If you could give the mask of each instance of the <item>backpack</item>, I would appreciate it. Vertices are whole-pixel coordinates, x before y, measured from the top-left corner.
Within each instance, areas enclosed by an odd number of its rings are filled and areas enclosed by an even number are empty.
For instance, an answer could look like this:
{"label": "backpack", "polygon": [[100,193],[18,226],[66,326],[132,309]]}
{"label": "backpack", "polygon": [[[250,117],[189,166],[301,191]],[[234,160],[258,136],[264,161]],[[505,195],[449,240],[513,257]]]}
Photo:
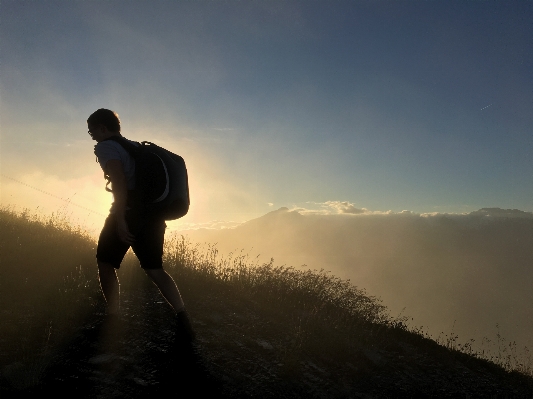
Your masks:
{"label": "backpack", "polygon": [[145,141],[136,146],[121,136],[112,136],[108,139],[119,143],[135,161],[135,189],[127,194],[133,196],[133,204],[140,206],[152,217],[162,218],[166,220],[173,220],[183,217],[188,211],[190,203],[187,170],[183,158],[155,144]]}

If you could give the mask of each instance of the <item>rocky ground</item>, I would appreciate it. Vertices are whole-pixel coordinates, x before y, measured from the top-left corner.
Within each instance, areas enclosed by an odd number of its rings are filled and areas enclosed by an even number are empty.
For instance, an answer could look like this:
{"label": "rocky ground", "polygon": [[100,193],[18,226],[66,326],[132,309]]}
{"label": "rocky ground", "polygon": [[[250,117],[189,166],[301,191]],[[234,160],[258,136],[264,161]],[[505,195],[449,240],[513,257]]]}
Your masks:
{"label": "rocky ground", "polygon": [[257,398],[362,398],[407,397],[516,397],[532,398],[533,394],[533,379],[516,373],[509,373],[491,363],[449,350],[430,340],[408,332],[396,332],[393,339],[387,339],[387,333],[372,343],[355,343],[349,352],[337,356],[321,351],[319,342],[312,348],[296,338],[301,335],[287,332],[283,323],[255,308],[252,302],[244,303],[233,296],[224,296],[216,291],[189,299],[189,310],[198,336],[194,346],[176,342],[172,314],[155,289],[150,288],[123,294],[123,314],[119,320],[107,320],[97,308],[70,340],[46,355],[40,363],[31,365],[15,363],[2,368],[2,398],[24,394],[35,395],[65,393],[80,398],[143,398],[154,393],[171,391],[182,397]]}

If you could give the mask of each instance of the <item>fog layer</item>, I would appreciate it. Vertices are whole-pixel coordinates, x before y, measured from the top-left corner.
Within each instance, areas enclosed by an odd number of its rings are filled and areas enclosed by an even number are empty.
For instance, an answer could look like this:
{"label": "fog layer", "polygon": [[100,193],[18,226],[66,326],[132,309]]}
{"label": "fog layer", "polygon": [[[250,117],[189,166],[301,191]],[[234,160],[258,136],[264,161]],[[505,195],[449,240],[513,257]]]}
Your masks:
{"label": "fog layer", "polygon": [[464,215],[442,214],[420,215],[409,212],[376,214],[363,209],[357,212],[342,212],[328,215],[308,213],[303,210],[290,211],[285,207],[231,229],[221,230],[200,230],[184,232],[193,242],[215,243],[222,254],[243,251],[253,257],[259,254],[261,261],[275,260],[275,264],[316,269],[325,269],[382,299],[393,315],[407,315],[412,326],[423,326],[434,338],[455,332],[462,343],[475,338],[474,345],[480,349],[483,337],[496,341],[498,331],[506,341],[515,341],[520,348],[524,346],[533,347],[533,218],[533,213],[495,208],[486,208]]}

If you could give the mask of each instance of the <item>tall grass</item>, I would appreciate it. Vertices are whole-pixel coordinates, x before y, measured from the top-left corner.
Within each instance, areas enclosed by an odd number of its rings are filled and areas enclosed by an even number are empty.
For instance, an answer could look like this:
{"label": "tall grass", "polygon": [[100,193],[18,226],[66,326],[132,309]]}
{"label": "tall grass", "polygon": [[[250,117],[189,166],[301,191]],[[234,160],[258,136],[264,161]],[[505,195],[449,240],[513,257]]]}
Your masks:
{"label": "tall grass", "polygon": [[395,334],[412,333],[419,337],[432,340],[451,351],[492,362],[507,370],[533,376],[533,359],[527,347],[519,349],[515,342],[506,342],[499,332],[494,340],[484,338],[480,350],[474,350],[474,339],[462,342],[454,332],[434,338],[421,327],[410,326],[408,316],[393,317],[379,299],[368,295],[364,289],[359,289],[346,280],[342,280],[323,270],[299,270],[292,267],[275,266],[273,258],[269,263],[259,263],[242,252],[224,257],[220,255],[215,244],[192,244],[183,236],[177,234],[166,241],[164,261],[167,269],[179,280],[194,284],[193,290],[224,288],[233,297],[237,296],[259,308],[265,313],[282,320],[288,331],[297,335],[300,348],[319,345],[329,354],[339,351],[350,353],[348,348],[356,346],[377,345],[387,346],[387,341],[395,340]]}
{"label": "tall grass", "polygon": [[[193,245],[184,236],[174,235],[165,240],[164,267],[176,280],[186,299],[197,300],[208,294],[239,309],[249,307],[272,323],[261,324],[272,326],[271,340],[279,340],[283,361],[289,375],[297,369],[301,357],[310,352],[329,358],[348,361],[354,350],[366,347],[386,347],[399,335],[412,333],[430,339],[422,330],[408,327],[405,318],[391,316],[379,299],[368,295],[365,291],[324,271],[298,270],[292,267],[276,266],[273,260],[262,264],[242,252],[222,257],[214,245]],[[102,297],[99,288],[94,255],[96,244],[93,238],[81,228],[72,226],[62,214],[44,218],[25,211],[18,213],[8,208],[0,208],[0,309],[2,316],[0,327],[0,367],[5,377],[24,387],[36,384],[48,361],[47,354],[80,328],[89,314],[101,311]],[[437,337],[437,342],[448,349],[491,361],[510,370],[533,376],[530,352],[517,350],[516,345],[505,343],[499,335],[495,341],[485,341],[487,351],[474,352],[471,344],[458,344],[458,336]],[[130,253],[120,271],[121,287],[126,290],[138,288],[148,280],[137,267],[130,267],[136,262]]]}
{"label": "tall grass", "polygon": [[342,280],[325,271],[298,270],[292,267],[276,266],[273,260],[267,263],[259,263],[242,252],[226,257],[221,256],[214,245],[193,245],[183,236],[175,235],[166,241],[164,264],[166,269],[178,281],[181,289],[185,286],[190,292],[216,292],[221,301],[233,302],[233,311],[245,313],[247,307],[271,321],[266,328],[264,324],[254,330],[254,326],[249,327],[250,334],[256,334],[275,344],[282,352],[280,360],[289,376],[299,369],[301,360],[312,353],[328,362],[348,361],[353,352],[368,344],[388,340],[383,334],[386,330],[398,325],[378,299],[370,296],[347,281]]}
{"label": "tall grass", "polygon": [[483,338],[479,349],[474,349],[475,340],[471,339],[466,342],[459,342],[459,336],[452,331],[450,334],[442,334],[436,338],[436,342],[445,347],[451,350],[466,354],[477,358],[487,360],[500,366],[509,372],[516,371],[524,375],[533,376],[533,359],[530,351],[528,347],[518,348],[516,341],[508,341],[499,333],[499,325],[496,324],[497,333],[495,339]]}
{"label": "tall grass", "polygon": [[251,260],[247,254],[232,254],[228,257],[219,256],[216,246],[208,245],[205,251],[198,245],[193,245],[183,236],[175,235],[167,241],[164,259],[167,269],[178,274],[185,274],[196,279],[222,284],[234,292],[250,296],[258,303],[268,303],[270,307],[278,303],[277,312],[291,312],[305,308],[316,313],[330,314],[329,318],[342,316],[343,324],[363,321],[374,323],[391,323],[392,320],[386,309],[377,298],[368,296],[365,291],[357,288],[348,281],[340,279],[325,271],[298,270],[292,267],[275,266],[272,258],[269,263],[258,264],[256,260]]}
{"label": "tall grass", "polygon": [[84,316],[94,308],[99,294],[94,272],[94,240],[80,228],[71,226],[64,216],[56,214],[47,218],[31,213],[27,210],[16,212],[9,208],[1,208],[0,213],[0,309],[2,316],[0,327],[0,366],[5,374],[14,374],[13,380],[18,387],[31,386],[37,382],[40,374],[46,366],[47,356],[53,347],[59,344],[78,327]]}

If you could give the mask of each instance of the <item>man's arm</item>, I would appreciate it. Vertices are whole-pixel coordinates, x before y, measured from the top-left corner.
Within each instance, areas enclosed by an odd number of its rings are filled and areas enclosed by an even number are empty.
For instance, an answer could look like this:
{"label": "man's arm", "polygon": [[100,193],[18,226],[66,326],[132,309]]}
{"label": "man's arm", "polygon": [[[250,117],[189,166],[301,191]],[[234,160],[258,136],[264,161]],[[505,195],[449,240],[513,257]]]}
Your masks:
{"label": "man's arm", "polygon": [[122,241],[130,245],[134,243],[134,237],[129,230],[125,218],[127,195],[127,182],[122,163],[120,160],[112,159],[107,162],[105,167],[107,174],[108,174],[112,184],[112,190],[114,198],[114,209],[117,221],[117,229],[119,237]]}

